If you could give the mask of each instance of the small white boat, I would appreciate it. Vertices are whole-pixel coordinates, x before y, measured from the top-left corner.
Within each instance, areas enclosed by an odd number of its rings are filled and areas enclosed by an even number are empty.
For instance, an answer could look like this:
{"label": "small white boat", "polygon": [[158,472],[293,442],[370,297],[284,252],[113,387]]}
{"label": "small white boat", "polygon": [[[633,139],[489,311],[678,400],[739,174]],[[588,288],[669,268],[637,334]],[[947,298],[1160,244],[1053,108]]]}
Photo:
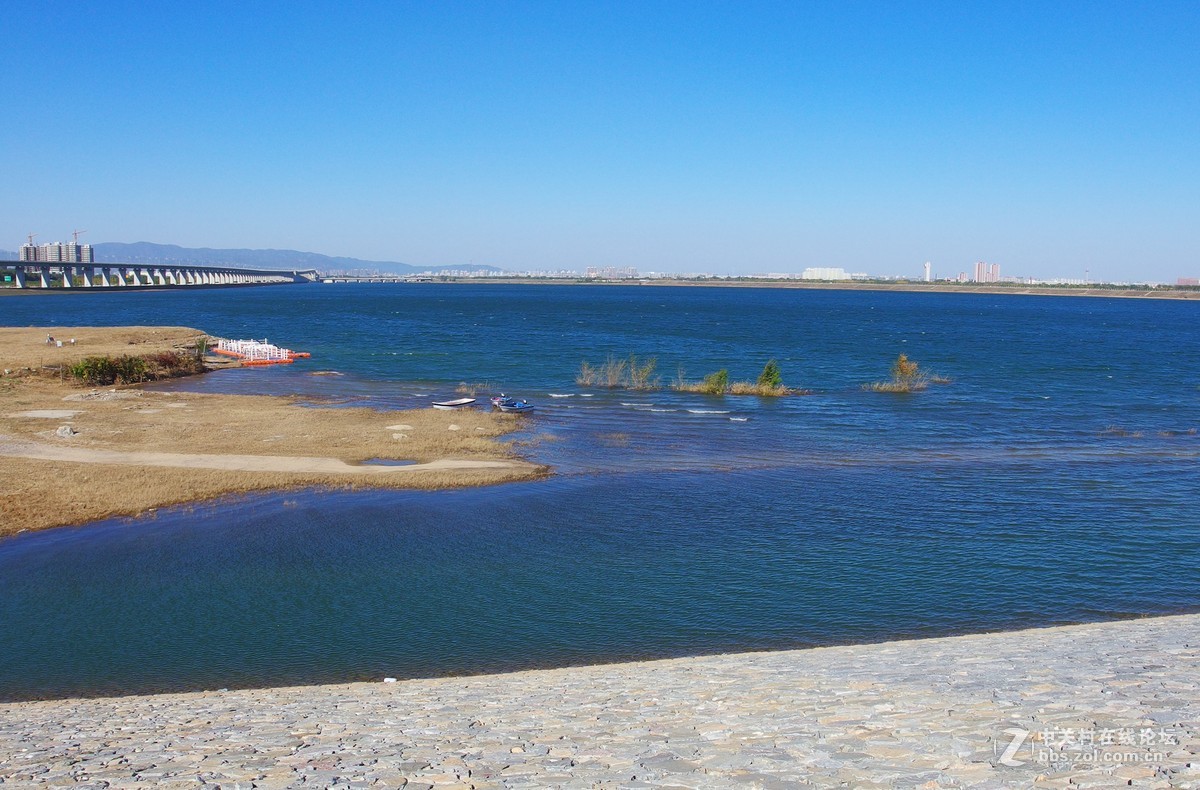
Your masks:
{"label": "small white boat", "polygon": [[455,400],[440,402],[432,402],[433,409],[446,410],[453,410],[467,407],[476,402],[476,398],[463,398]]}

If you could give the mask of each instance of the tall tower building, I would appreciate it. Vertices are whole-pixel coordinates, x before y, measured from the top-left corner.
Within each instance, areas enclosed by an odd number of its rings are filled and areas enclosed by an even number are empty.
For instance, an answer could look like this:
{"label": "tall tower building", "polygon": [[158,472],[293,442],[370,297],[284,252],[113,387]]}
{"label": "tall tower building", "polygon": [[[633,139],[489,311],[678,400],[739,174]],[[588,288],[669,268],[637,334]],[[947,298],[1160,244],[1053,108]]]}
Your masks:
{"label": "tall tower building", "polygon": [[924,269],[923,278],[924,282],[931,282],[931,262],[926,261],[924,265]]}
{"label": "tall tower building", "polygon": [[79,245],[77,241],[47,243],[36,246],[30,241],[21,246],[19,253],[20,262],[79,263],[94,263],[94,252],[92,246],[88,244]]}
{"label": "tall tower building", "polygon": [[975,263],[974,268],[974,273],[973,282],[986,282],[986,276],[987,272],[985,263],[981,261]]}
{"label": "tall tower building", "polygon": [[39,259],[48,262],[57,263],[65,261],[65,245],[60,242],[44,244],[40,248],[43,257]]}

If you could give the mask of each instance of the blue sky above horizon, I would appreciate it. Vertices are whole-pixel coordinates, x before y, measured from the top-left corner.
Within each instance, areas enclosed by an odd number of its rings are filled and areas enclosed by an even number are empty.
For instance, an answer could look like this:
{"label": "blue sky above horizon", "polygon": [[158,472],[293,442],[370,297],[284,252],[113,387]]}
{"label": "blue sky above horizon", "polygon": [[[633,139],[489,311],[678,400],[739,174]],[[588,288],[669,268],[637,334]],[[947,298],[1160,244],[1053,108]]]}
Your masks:
{"label": "blue sky above horizon", "polygon": [[16,249],[29,231],[53,241],[87,227],[86,241],[149,241],[211,247],[285,248],[422,265],[477,263],[516,269],[634,266],[644,271],[783,272],[824,265],[880,274],[916,274],[927,259],[941,275],[955,274],[979,259],[999,263],[1005,275],[1163,280],[1200,275],[1200,9],[1196,2],[971,2],[325,3],[85,4],[18,1],[6,4],[0,80],[9,122],[0,126],[0,248]]}

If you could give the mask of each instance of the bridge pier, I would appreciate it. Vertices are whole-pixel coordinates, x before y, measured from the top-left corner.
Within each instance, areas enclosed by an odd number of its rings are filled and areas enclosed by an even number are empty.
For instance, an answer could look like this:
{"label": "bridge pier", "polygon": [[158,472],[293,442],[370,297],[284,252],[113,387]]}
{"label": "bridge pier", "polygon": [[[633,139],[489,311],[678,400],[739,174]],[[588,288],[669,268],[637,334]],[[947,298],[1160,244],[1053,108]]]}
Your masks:
{"label": "bridge pier", "polygon": [[[95,263],[0,261],[0,265],[13,271],[13,285],[17,288],[64,289],[79,288],[221,286],[238,286],[313,282],[318,278],[315,271],[287,271],[244,269],[221,266],[179,266]],[[53,281],[60,273],[61,283]]]}

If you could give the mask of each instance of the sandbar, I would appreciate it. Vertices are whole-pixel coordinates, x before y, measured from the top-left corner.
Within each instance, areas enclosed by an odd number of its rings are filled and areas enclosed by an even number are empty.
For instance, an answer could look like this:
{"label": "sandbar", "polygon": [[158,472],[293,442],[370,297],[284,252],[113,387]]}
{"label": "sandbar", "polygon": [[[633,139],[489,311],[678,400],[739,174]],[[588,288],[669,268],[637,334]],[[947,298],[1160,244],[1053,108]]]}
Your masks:
{"label": "sandbar", "polygon": [[[320,408],[284,397],[166,392],[130,386],[89,387],[78,385],[65,369],[87,356],[153,355],[165,352],[192,353],[205,332],[185,327],[33,327],[0,329],[0,480],[0,535],[145,513],[160,507],[244,492],[306,487],[452,488],[530,479],[546,475],[545,468],[520,459],[502,437],[522,426],[521,417],[478,411],[380,411],[364,408]],[[56,344],[46,344],[47,334],[54,334]]]}

